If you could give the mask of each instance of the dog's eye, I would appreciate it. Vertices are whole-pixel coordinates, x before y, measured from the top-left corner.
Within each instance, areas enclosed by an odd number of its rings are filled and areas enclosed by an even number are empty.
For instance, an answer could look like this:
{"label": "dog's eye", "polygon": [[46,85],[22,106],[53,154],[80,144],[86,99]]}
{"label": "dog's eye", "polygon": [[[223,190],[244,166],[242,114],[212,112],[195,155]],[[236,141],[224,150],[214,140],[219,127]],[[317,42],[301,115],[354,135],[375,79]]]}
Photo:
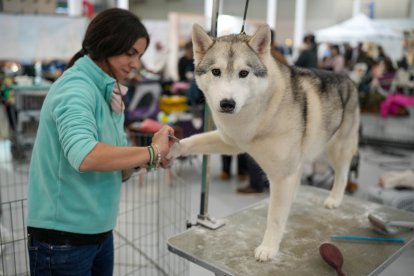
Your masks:
{"label": "dog's eye", "polygon": [[220,69],[212,69],[212,71],[211,71],[214,76],[220,77],[221,76],[221,72]]}
{"label": "dog's eye", "polygon": [[241,70],[239,73],[239,77],[242,78],[246,78],[248,75],[250,73],[246,70]]}

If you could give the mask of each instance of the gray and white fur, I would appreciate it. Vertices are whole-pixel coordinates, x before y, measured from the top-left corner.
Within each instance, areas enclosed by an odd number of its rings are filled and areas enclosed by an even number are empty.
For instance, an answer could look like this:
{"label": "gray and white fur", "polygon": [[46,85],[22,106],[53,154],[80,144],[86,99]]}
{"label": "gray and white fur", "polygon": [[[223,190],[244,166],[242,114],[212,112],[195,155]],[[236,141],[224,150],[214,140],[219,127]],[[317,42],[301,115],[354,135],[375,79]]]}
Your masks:
{"label": "gray and white fur", "polygon": [[283,65],[272,57],[270,49],[270,28],[266,25],[259,27],[255,34],[251,36],[241,34],[212,38],[198,25],[194,25],[192,34],[195,63],[195,75],[197,84],[204,93],[217,129],[206,133],[198,134],[182,140],[173,146],[169,158],[192,154],[235,154],[246,152],[253,157],[266,173],[270,183],[270,198],[267,219],[267,224],[262,243],[255,250],[255,258],[259,261],[267,261],[277,255],[289,213],[300,179],[304,161],[310,161],[321,153],[325,151],[335,172],[334,186],[324,204],[328,208],[337,208],[342,201],[351,160],[357,152],[359,120],[359,109],[357,89],[348,77],[321,70],[309,70]]}

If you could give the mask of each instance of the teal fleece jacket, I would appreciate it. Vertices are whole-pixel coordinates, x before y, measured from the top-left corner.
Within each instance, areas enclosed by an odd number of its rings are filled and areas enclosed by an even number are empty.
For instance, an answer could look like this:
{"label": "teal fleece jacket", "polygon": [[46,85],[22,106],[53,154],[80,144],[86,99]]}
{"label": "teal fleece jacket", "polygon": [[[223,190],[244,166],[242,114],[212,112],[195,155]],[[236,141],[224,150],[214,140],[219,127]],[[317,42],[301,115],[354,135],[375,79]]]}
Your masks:
{"label": "teal fleece jacket", "polygon": [[106,172],[80,172],[79,168],[82,162],[89,152],[100,142],[117,146],[127,146],[127,141],[124,129],[124,114],[111,111],[110,102],[115,80],[99,68],[87,55],[76,61],[74,65],[69,69],[53,84],[46,97],[41,110],[39,126],[33,150],[29,173],[28,206],[27,226],[58,230],[76,233],[89,234],[101,233],[113,229],[116,224],[122,179],[122,171]]}

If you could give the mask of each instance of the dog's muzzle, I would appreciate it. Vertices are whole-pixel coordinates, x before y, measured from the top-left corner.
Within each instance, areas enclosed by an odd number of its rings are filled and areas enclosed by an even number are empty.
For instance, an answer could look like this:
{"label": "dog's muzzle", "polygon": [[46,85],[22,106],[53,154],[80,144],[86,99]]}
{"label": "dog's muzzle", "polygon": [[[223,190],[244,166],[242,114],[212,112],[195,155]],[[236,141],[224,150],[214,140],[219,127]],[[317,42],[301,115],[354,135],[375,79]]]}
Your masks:
{"label": "dog's muzzle", "polygon": [[224,99],[220,101],[220,104],[221,112],[226,113],[233,113],[234,110],[236,106],[236,102],[232,99]]}

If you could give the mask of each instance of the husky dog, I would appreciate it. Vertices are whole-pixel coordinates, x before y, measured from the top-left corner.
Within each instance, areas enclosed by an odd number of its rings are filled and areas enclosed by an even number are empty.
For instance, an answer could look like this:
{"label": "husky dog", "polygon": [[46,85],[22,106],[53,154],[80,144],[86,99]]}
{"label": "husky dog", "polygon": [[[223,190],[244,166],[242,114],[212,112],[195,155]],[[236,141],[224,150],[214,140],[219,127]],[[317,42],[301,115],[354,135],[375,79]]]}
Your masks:
{"label": "husky dog", "polygon": [[198,86],[204,93],[217,129],[206,133],[199,134],[183,139],[172,147],[168,158],[192,154],[212,154],[217,153],[230,155],[245,152],[252,156],[266,173],[270,183],[270,197],[267,218],[267,225],[262,242],[255,250],[255,258],[259,261],[266,261],[276,256],[285,228],[291,205],[300,182],[303,163],[312,159],[325,150],[335,173],[334,185],[324,204],[328,208],[338,207],[342,201],[352,157],[357,153],[359,120],[359,108],[357,91],[352,81],[347,77],[320,70],[308,70],[284,65],[276,61],[271,55],[270,40],[270,28],[266,25],[259,27],[253,36],[242,34],[212,38],[198,25],[194,25],[192,35],[195,63],[195,75]]}

